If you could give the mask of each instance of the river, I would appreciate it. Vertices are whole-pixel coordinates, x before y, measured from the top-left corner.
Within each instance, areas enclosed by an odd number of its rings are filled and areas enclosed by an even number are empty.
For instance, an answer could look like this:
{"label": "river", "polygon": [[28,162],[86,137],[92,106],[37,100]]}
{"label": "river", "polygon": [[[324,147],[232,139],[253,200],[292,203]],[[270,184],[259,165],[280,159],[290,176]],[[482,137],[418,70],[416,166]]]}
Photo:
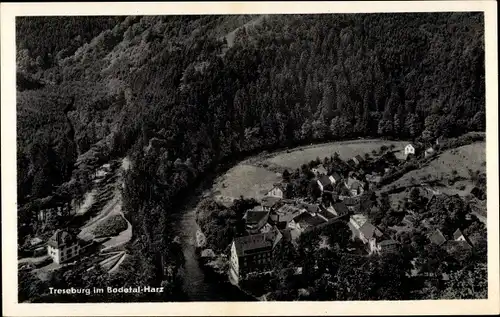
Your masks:
{"label": "river", "polygon": [[198,228],[196,221],[195,209],[203,194],[195,194],[182,211],[180,211],[174,220],[173,226],[180,237],[185,261],[184,266],[184,278],[182,288],[187,297],[186,301],[255,301],[254,298],[246,294],[237,287],[230,284],[227,277],[216,277],[206,272],[199,260],[195,245],[195,235]]}

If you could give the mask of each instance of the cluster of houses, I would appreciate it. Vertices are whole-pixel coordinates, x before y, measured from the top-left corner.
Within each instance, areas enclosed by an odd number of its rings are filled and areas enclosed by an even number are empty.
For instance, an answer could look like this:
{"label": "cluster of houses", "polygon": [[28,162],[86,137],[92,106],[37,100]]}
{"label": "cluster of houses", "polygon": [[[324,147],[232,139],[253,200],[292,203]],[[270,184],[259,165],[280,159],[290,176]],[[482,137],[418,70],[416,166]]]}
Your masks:
{"label": "cluster of houses", "polygon": [[399,244],[398,242],[388,237],[378,228],[369,222],[366,216],[362,214],[355,214],[350,217],[349,226],[356,237],[360,239],[366,247],[366,251],[370,254],[383,254],[397,251]]}
{"label": "cluster of houses", "polygon": [[[230,274],[233,281],[237,281],[247,273],[258,272],[269,268],[271,256],[276,245],[282,240],[294,242],[304,232],[323,225],[342,220],[349,224],[354,238],[360,239],[364,244],[369,254],[385,252],[389,252],[396,249],[397,243],[383,234],[379,229],[369,223],[365,216],[359,213],[359,197],[364,193],[366,184],[362,181],[352,172],[345,178],[336,172],[329,174],[324,166],[320,164],[312,169],[319,188],[324,196],[330,194],[332,198],[327,200],[321,199],[319,203],[311,203],[299,198],[291,199],[287,195],[286,185],[282,183],[276,184],[262,199],[260,205],[248,210],[243,217],[248,235],[234,239],[231,248]],[[358,155],[351,159],[349,164],[359,165],[365,160]]]}
{"label": "cluster of houses", "polygon": [[230,260],[230,278],[237,283],[241,277],[249,273],[265,271],[272,268],[271,263],[273,251],[280,241],[285,240],[293,242],[305,231],[309,230],[319,225],[327,224],[349,216],[349,210],[345,204],[341,202],[332,203],[327,206],[320,204],[312,204],[299,199],[292,200],[286,197],[286,191],[283,184],[276,184],[263,198],[260,205],[246,211],[244,216],[245,226],[248,235],[236,238],[232,241]]}
{"label": "cluster of houses", "polygon": [[472,250],[474,245],[474,242],[468,239],[463,233],[460,229],[456,229],[450,239],[446,239],[445,235],[438,229],[437,229],[427,235],[427,237],[432,244],[442,248],[444,250],[451,256],[459,260],[463,260]]}
{"label": "cluster of houses", "polygon": [[[43,240],[38,237],[31,239],[28,247],[24,248],[21,251],[24,256],[29,256],[38,257],[47,255],[52,259],[54,263],[61,264],[67,263],[81,255],[93,242],[85,241],[80,239],[74,234],[67,230],[57,229],[48,240]],[[37,220],[43,225],[47,223],[51,218],[56,216],[63,217],[71,217],[77,214],[78,207],[74,199],[70,200],[54,196],[50,196],[36,200],[32,205],[31,208],[37,208]],[[117,167],[108,163],[103,165],[99,168],[91,175],[91,179],[94,184],[98,184],[107,181],[112,176],[113,168]]]}
{"label": "cluster of houses", "polygon": [[[410,143],[405,146],[404,151],[405,158],[407,159],[413,156],[415,156],[421,153],[424,148],[420,145]],[[435,145],[433,145],[427,148],[423,151],[424,153],[424,157],[428,157],[432,156],[436,154],[436,151],[435,146],[438,146],[442,140],[441,138],[437,138],[435,142]]]}
{"label": "cluster of houses", "polygon": [[[365,251],[369,254],[384,254],[398,251],[400,243],[371,223],[365,214],[360,213],[360,198],[364,192],[381,181],[381,172],[388,173],[391,167],[388,163],[376,167],[372,174],[352,172],[344,177],[336,172],[330,172],[321,164],[312,168],[316,182],[322,194],[322,198],[318,203],[309,203],[299,198],[291,199],[287,195],[286,183],[276,184],[263,198],[260,205],[246,212],[244,218],[248,235],[234,239],[231,248],[231,260],[230,271],[235,281],[248,273],[271,269],[271,257],[276,246],[281,240],[287,240],[293,243],[304,231],[336,221],[342,220],[346,222],[351,230],[353,239],[359,239],[364,246]],[[453,240],[448,241],[438,232],[429,237],[433,244],[445,244],[454,249],[465,249],[472,246],[458,229]],[[406,159],[421,154],[423,147],[410,143],[405,146],[403,151]],[[360,171],[364,160],[359,154],[346,162],[351,166]],[[435,154],[434,145],[425,150],[425,157]],[[330,195],[332,199],[322,199]],[[440,144],[438,139],[435,144]],[[364,178],[358,175],[364,174]]]}

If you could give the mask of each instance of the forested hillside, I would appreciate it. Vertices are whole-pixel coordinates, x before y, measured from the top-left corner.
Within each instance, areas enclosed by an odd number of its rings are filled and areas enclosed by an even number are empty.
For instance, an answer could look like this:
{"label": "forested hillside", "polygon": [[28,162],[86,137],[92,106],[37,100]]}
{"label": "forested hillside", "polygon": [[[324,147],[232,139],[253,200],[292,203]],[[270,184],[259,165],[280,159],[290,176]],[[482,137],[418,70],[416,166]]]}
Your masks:
{"label": "forested hillside", "polygon": [[[327,140],[372,136],[430,141],[439,136],[454,136],[470,131],[485,131],[483,14],[476,13],[392,14],[230,16],[94,17],[50,17],[17,21],[18,52],[18,199],[22,203],[36,197],[44,197],[62,183],[70,180],[77,157],[90,149],[93,144],[107,137],[109,146],[98,160],[129,153],[135,166],[129,175],[125,195],[127,206],[134,216],[131,221],[143,228],[133,233],[138,237],[148,237],[142,248],[154,253],[165,247],[169,210],[195,180],[224,159],[262,149]],[[77,34],[67,32],[67,25],[73,25],[72,30],[83,30]],[[69,193],[81,194],[82,188]]]}

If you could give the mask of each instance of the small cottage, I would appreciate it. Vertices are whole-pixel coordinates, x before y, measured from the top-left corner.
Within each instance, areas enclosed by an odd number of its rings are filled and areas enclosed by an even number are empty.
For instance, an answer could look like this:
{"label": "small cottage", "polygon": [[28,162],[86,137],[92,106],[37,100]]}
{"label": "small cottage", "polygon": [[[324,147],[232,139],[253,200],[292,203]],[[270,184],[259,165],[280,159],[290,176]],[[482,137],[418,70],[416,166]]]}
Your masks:
{"label": "small cottage", "polygon": [[416,147],[412,144],[407,144],[404,149],[404,153],[406,157],[407,156],[411,154],[414,155],[416,154]]}
{"label": "small cottage", "polygon": [[453,234],[453,239],[456,241],[463,241],[467,242],[467,240],[460,229],[457,229]]}
{"label": "small cottage", "polygon": [[275,197],[282,199],[287,198],[286,191],[286,184],[280,183],[276,183],[278,184],[274,184],[274,186],[266,195],[266,196]]}
{"label": "small cottage", "polygon": [[355,214],[350,217],[349,226],[354,235],[362,241],[366,246],[367,250],[369,254],[380,252],[380,248],[377,243],[377,240],[379,240],[383,237],[383,233],[376,227],[370,223],[364,215],[360,214]]}

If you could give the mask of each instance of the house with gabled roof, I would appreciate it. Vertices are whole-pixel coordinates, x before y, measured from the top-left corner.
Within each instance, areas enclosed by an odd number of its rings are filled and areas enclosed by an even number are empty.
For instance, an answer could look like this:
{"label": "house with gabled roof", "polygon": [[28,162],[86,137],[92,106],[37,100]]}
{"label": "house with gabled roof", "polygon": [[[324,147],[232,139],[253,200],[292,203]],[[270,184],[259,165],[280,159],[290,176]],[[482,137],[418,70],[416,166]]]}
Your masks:
{"label": "house with gabled roof", "polygon": [[467,238],[465,236],[460,229],[458,229],[453,233],[453,237],[454,241],[466,241],[464,242],[469,243]]}
{"label": "house with gabled roof", "polygon": [[328,190],[326,189],[333,188],[332,183],[329,177],[325,175],[322,175],[317,181],[317,183],[321,191]]}
{"label": "house with gabled roof", "polygon": [[261,201],[261,206],[263,210],[265,210],[269,211],[275,207],[281,200],[281,198],[272,196],[264,196]]}
{"label": "house with gabled roof", "polygon": [[428,238],[432,244],[439,246],[443,245],[446,241],[446,239],[443,234],[439,229],[436,229],[435,231],[428,235]]}
{"label": "house with gabled roof", "polygon": [[410,143],[406,145],[404,149],[404,155],[407,156],[411,154],[414,155],[416,155],[416,146],[414,144]]}
{"label": "house with gabled roof", "polygon": [[282,199],[287,197],[285,197],[286,189],[285,184],[280,183],[276,183],[272,189],[265,195],[267,196],[276,197]]}
{"label": "house with gabled roof", "polygon": [[312,172],[317,176],[326,175],[328,173],[324,166],[321,164],[317,166],[313,168],[312,167]]}
{"label": "house with gabled roof", "polygon": [[429,157],[435,154],[435,151],[433,147],[429,147],[431,148],[427,148],[424,153],[425,158],[426,157]]}
{"label": "house with gabled roof", "polygon": [[243,217],[244,222],[245,220],[245,225],[247,232],[252,233],[258,233],[264,226],[267,222],[269,217],[269,211],[264,210],[260,209],[249,209],[251,210],[247,210]]}
{"label": "house with gabled roof", "polygon": [[352,158],[352,159],[356,166],[357,165],[358,165],[362,163],[363,161],[364,163],[364,160],[362,156],[361,155],[357,155]]}
{"label": "house with gabled roof", "polygon": [[383,240],[383,232],[375,226],[369,222],[365,215],[359,214],[355,214],[350,217],[349,226],[355,237],[359,238],[366,246],[369,254],[376,253],[380,251],[380,249],[377,242]]}
{"label": "house with gabled roof", "polygon": [[301,214],[305,212],[305,210],[304,209],[294,205],[290,204],[286,204],[271,212],[270,218],[272,222],[276,224],[279,228],[285,228],[289,222],[290,222],[296,217]]}
{"label": "house with gabled roof", "polygon": [[342,180],[342,178],[340,174],[336,172],[333,172],[329,177],[330,180],[332,184],[336,184]]}
{"label": "house with gabled roof", "polygon": [[308,230],[313,228],[321,224],[328,222],[328,219],[320,213],[319,212],[314,214],[308,213],[310,212],[305,212],[294,218],[295,223],[297,223],[300,228],[304,230]]}

